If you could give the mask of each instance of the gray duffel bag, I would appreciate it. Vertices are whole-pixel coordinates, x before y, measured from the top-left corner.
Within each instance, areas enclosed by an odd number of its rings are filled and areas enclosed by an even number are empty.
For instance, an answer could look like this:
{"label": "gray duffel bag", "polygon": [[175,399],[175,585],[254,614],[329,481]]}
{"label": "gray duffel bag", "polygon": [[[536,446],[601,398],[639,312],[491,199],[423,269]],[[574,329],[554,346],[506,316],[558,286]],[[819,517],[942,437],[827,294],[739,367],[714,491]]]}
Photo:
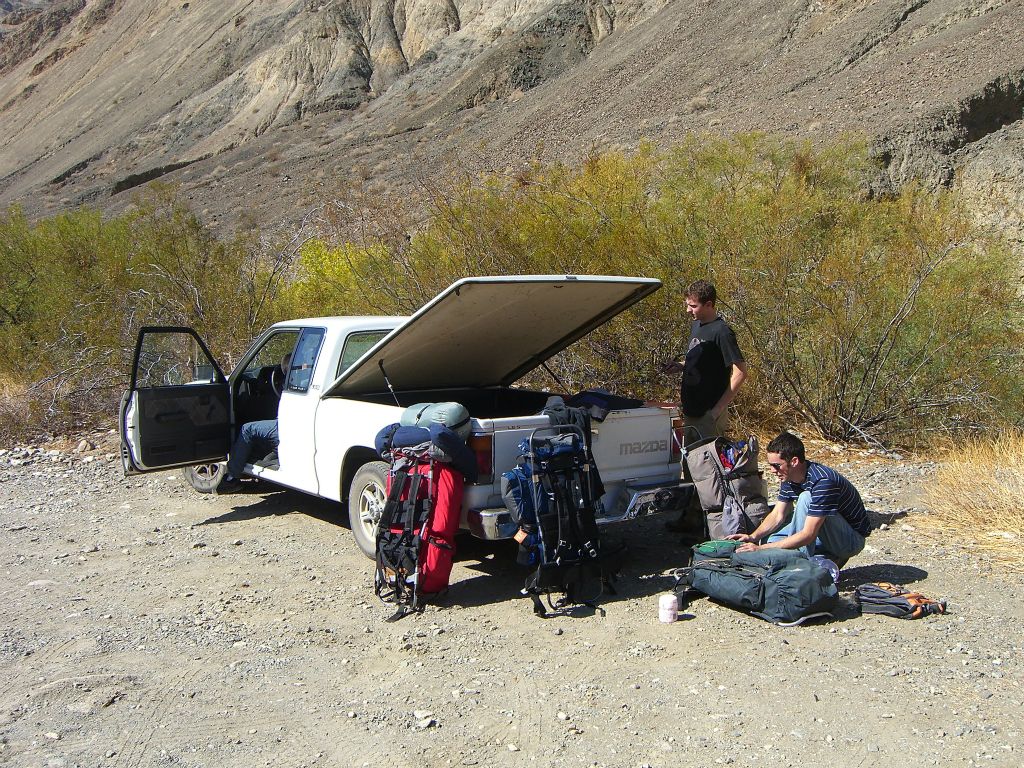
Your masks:
{"label": "gray duffel bag", "polygon": [[418,403],[408,407],[403,412],[398,422],[404,426],[417,426],[429,429],[431,423],[440,423],[458,434],[461,439],[466,440],[471,432],[471,417],[466,407],[456,402],[441,402],[437,403]]}
{"label": "gray duffel bag", "polygon": [[[709,535],[715,540],[732,534],[752,532],[768,514],[767,487],[758,466],[759,443],[755,436],[750,436],[745,440],[732,444],[725,438],[710,438],[688,448],[685,461],[707,519]],[[719,454],[732,447],[735,459],[732,468],[725,468]]]}

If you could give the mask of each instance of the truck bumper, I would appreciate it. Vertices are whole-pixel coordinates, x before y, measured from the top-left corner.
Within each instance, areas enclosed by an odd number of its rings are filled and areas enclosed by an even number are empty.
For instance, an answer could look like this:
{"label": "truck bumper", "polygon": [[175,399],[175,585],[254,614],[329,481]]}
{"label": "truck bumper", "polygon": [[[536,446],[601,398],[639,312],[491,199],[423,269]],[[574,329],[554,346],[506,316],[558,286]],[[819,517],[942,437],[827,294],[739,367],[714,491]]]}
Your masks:
{"label": "truck bumper", "polygon": [[518,526],[512,519],[510,513],[504,507],[489,509],[470,509],[467,515],[467,523],[470,533],[477,538],[488,540],[510,539],[517,532]]}
{"label": "truck bumper", "polygon": [[[693,484],[680,481],[666,484],[627,484],[616,496],[616,501],[603,515],[596,517],[596,522],[601,525],[626,521],[651,514],[674,511],[679,512],[685,507],[693,490]],[[467,527],[473,536],[486,540],[510,539],[518,529],[509,512],[503,508],[470,509],[467,514]]]}

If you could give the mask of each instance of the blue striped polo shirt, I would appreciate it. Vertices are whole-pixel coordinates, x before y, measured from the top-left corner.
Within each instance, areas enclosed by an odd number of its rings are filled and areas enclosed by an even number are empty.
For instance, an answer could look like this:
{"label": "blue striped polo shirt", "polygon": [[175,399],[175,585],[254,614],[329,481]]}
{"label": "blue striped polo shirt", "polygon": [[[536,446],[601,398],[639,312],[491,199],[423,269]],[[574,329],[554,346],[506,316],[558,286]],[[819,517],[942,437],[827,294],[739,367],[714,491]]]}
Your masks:
{"label": "blue striped polo shirt", "polygon": [[803,483],[781,482],[779,499],[783,501],[796,501],[802,491],[808,491],[812,494],[808,515],[819,517],[835,514],[841,515],[853,529],[863,536],[867,536],[870,530],[870,523],[861,497],[849,480],[833,469],[813,461],[807,461],[807,477]]}

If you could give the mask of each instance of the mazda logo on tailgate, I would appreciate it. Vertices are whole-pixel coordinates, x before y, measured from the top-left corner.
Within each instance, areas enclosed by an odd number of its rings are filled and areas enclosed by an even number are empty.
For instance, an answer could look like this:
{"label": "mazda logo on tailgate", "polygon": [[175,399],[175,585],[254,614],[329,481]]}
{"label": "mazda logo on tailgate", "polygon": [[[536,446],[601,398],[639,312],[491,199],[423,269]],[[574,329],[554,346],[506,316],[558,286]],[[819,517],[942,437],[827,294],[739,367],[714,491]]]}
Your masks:
{"label": "mazda logo on tailgate", "polygon": [[667,452],[669,448],[668,440],[654,440],[650,441],[626,442],[619,445],[619,455],[627,455],[651,453]]}

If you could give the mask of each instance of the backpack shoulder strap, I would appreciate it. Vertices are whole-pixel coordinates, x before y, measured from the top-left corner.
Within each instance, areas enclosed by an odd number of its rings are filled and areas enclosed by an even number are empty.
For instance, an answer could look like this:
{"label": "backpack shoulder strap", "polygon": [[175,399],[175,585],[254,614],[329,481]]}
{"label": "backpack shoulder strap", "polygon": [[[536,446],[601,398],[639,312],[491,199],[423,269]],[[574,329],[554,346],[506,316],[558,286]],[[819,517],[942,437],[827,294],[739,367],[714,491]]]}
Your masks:
{"label": "backpack shoulder strap", "polygon": [[409,467],[401,464],[396,464],[391,475],[391,483],[386,501],[380,517],[380,528],[390,528],[402,514],[402,503],[401,496],[409,475]]}

